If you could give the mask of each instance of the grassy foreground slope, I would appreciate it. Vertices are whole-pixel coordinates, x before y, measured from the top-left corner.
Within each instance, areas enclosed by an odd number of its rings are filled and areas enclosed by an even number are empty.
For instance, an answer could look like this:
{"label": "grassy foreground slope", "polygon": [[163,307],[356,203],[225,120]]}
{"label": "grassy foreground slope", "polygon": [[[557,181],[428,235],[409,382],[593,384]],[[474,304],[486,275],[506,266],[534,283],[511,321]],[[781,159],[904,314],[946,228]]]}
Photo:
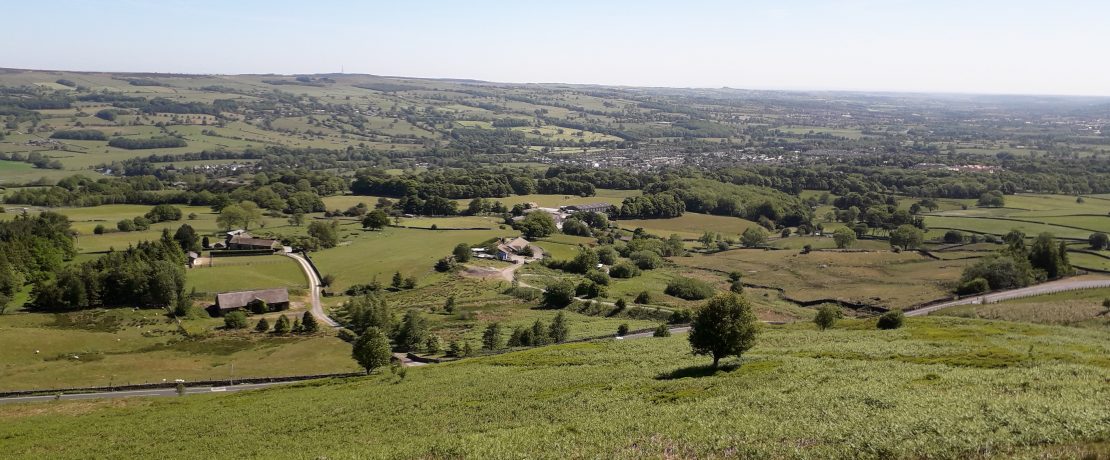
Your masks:
{"label": "grassy foreground slope", "polygon": [[569,344],[410,370],[403,380],[388,373],[342,382],[321,382],[247,393],[152,400],[141,399],[6,406],[0,409],[0,437],[9,458],[171,457],[178,458],[520,458],[755,457],[862,458],[1075,457],[1110,454],[1110,386],[1110,334],[1103,331],[949,318],[912,318],[902,330],[875,331],[873,320],[844,321],[842,327],[818,333],[808,324],[768,328],[740,367],[710,375],[700,367],[708,360],[690,356],[685,337]]}

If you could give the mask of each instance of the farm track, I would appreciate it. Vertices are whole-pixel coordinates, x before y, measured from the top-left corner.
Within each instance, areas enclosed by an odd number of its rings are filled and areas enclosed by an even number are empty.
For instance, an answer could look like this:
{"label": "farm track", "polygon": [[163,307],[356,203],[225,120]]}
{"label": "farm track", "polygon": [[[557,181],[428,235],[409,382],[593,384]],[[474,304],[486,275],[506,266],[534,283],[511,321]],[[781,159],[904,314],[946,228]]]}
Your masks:
{"label": "farm track", "polygon": [[311,307],[310,311],[317,319],[334,328],[339,328],[340,324],[325,313],[321,305],[320,296],[320,288],[321,282],[315,271],[308,260],[299,254],[291,253],[285,253],[284,255],[297,261],[308,279]]}

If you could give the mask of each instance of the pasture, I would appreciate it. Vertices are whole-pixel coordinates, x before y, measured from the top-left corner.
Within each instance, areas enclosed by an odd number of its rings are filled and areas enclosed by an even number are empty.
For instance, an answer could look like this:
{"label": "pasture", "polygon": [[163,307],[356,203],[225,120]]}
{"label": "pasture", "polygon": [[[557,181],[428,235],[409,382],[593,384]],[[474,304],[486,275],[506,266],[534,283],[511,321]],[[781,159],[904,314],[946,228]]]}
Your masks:
{"label": "pasture", "polygon": [[642,228],[647,232],[664,238],[672,234],[676,234],[685,239],[695,239],[701,236],[706,232],[720,233],[734,237],[738,237],[746,228],[759,226],[754,222],[740,218],[688,212],[679,217],[666,219],[631,219],[614,221],[621,228],[627,230]]}
{"label": "pasture", "polygon": [[341,226],[340,234],[348,238],[337,247],[319,251],[310,255],[321,273],[334,275],[337,279],[333,287],[340,292],[353,284],[366,283],[375,278],[386,284],[397,270],[406,276],[425,277],[434,272],[433,266],[438,259],[450,255],[453,248],[459,243],[476,244],[492,238],[518,235],[515,230],[491,230],[461,231],[388,228],[378,231],[364,231],[355,223]]}
{"label": "pasture", "polygon": [[[981,456],[984,448],[1001,457],[1097,457],[1107,453],[1104,441],[1110,433],[1103,381],[1110,377],[1106,331],[938,317],[908,318],[906,327],[892,331],[875,330],[874,320],[844,320],[828,331],[816,331],[812,324],[765,327],[753,349],[741,359],[727,359],[716,373],[705,368],[708,358],[691,356],[685,335],[663,338],[569,344],[410,369],[403,379],[386,371],[350,380],[313,382],[233,395],[207,395],[173,399],[132,399],[7,406],[0,430],[9,457],[89,458],[126,456],[135,453],[183,458],[242,457],[265,451],[293,457],[502,457],[530,453],[551,458],[695,457],[810,458],[964,458]],[[232,442],[199,443],[178,433],[207,431],[214,425]],[[312,430],[313,436],[257,436],[276,425],[293,434]],[[65,443],[43,443],[43,433],[66,432]]]}
{"label": "pasture", "polygon": [[212,318],[184,319],[184,325],[195,337],[186,338],[179,333],[177,326],[161,309],[121,309],[100,309],[69,313],[16,313],[0,315],[0,360],[4,363],[0,371],[0,390],[71,387],[160,382],[166,379],[204,380],[314,373],[345,372],[353,370],[348,345],[333,337],[280,337],[256,333],[219,331],[223,320]]}
{"label": "pasture", "polygon": [[292,289],[307,289],[307,280],[299,264],[293,259],[279,255],[267,255],[263,256],[244,256],[207,259],[210,263],[186,269],[187,289],[212,295],[216,293],[229,291],[286,287]]}
{"label": "pasture", "polygon": [[868,251],[862,252],[817,251],[804,255],[794,251],[779,250],[739,249],[707,255],[673,258],[675,263],[688,269],[724,274],[735,270],[744,273],[744,282],[783,289],[788,297],[802,301],[832,299],[891,308],[906,308],[916,304],[950,296],[949,286],[957,280],[967,261],[934,261],[913,252]]}
{"label": "pasture", "polygon": [[1102,306],[1102,302],[1110,297],[1110,289],[1103,288],[1063,292],[1015,299],[983,305],[966,305],[947,308],[932,314],[960,317],[1010,321],[1090,327],[1098,327],[1110,330],[1110,310]]}

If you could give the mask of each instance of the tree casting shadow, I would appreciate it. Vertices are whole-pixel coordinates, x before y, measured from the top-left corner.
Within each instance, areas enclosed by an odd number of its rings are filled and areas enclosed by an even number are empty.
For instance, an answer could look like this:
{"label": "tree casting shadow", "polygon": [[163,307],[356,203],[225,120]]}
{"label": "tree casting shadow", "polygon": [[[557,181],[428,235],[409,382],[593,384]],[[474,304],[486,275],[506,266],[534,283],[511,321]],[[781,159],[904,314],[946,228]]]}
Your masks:
{"label": "tree casting shadow", "polygon": [[726,373],[731,372],[741,367],[741,363],[737,362],[734,363],[722,364],[715,368],[710,365],[694,366],[687,367],[660,374],[655,377],[656,380],[672,380],[686,378],[696,378],[712,376],[718,373]]}

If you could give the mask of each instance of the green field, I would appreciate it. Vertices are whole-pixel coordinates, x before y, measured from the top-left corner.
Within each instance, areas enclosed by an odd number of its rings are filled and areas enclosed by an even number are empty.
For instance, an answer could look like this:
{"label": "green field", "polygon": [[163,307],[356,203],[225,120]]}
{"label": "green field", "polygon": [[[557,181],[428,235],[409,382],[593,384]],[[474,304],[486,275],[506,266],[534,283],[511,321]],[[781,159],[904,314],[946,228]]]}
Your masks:
{"label": "green field", "polygon": [[223,332],[215,330],[223,320],[211,318],[185,319],[184,325],[195,337],[186,339],[178,331],[178,327],[159,309],[112,309],[60,314],[36,313],[17,313],[0,315],[0,335],[5,343],[0,349],[0,390],[106,386],[110,384],[151,383],[177,379],[200,380],[351,371],[354,366],[349,357],[349,345],[333,337],[272,337],[260,334]]}
{"label": "green field", "polygon": [[312,254],[312,258],[321,273],[334,275],[336,279],[334,287],[340,291],[353,284],[366,283],[375,278],[387,284],[395,271],[399,271],[407,276],[425,277],[434,272],[433,266],[437,260],[451,254],[451,250],[459,243],[476,244],[492,238],[517,235],[516,230],[460,231],[387,228],[381,231],[364,231],[356,224],[341,226],[341,234],[349,237],[349,241],[335,248],[323,250]]}
{"label": "green field", "polygon": [[934,261],[912,252],[895,253],[888,251],[849,252],[817,251],[804,255],[794,251],[782,251],[741,249],[706,255],[672,258],[678,265],[692,269],[702,269],[691,273],[719,277],[731,271],[743,272],[745,282],[784,289],[788,296],[797,300],[808,301],[828,298],[891,308],[906,308],[917,304],[950,296],[950,285],[958,279],[963,267],[970,261]]}
{"label": "green field", "polygon": [[291,258],[278,255],[234,257],[207,259],[211,263],[194,267],[187,270],[187,289],[195,290],[199,293],[213,294],[228,291],[282,287],[297,289],[307,289],[307,280],[299,264]]}
{"label": "green field", "polygon": [[1016,299],[984,305],[968,305],[946,308],[933,314],[962,317],[1038,323],[1094,327],[1099,327],[1110,330],[1110,315],[1102,303],[1105,299],[1110,299],[1110,288],[1072,291]]}
{"label": "green field", "polygon": [[755,222],[739,218],[687,212],[680,217],[667,219],[639,219],[619,220],[615,222],[621,229],[632,230],[642,228],[649,233],[659,236],[666,237],[672,234],[677,234],[685,239],[695,239],[701,236],[706,232],[720,233],[737,238],[747,228],[758,226]]}
{"label": "green field", "polygon": [[[344,381],[311,383],[231,395],[191,396],[180,399],[137,399],[6,406],[0,431],[10,458],[78,458],[141,455],[178,458],[249,457],[264,451],[274,457],[505,458],[527,456],[546,458],[736,457],[747,458],[936,458],[1021,457],[1097,458],[1108,453],[1105,441],[1110,434],[1104,382],[1110,375],[1108,332],[938,317],[909,319],[907,327],[894,331],[875,330],[873,320],[847,320],[832,330],[817,333],[810,324],[767,328],[744,360],[725,360],[726,371],[706,372],[707,358],[691,356],[684,337],[570,344],[408,370],[405,379],[387,373]],[[201,442],[179,433],[211,430],[220,425],[222,442]],[[43,443],[43,436],[65,431],[66,442]],[[289,435],[259,436],[276,428]]]}

